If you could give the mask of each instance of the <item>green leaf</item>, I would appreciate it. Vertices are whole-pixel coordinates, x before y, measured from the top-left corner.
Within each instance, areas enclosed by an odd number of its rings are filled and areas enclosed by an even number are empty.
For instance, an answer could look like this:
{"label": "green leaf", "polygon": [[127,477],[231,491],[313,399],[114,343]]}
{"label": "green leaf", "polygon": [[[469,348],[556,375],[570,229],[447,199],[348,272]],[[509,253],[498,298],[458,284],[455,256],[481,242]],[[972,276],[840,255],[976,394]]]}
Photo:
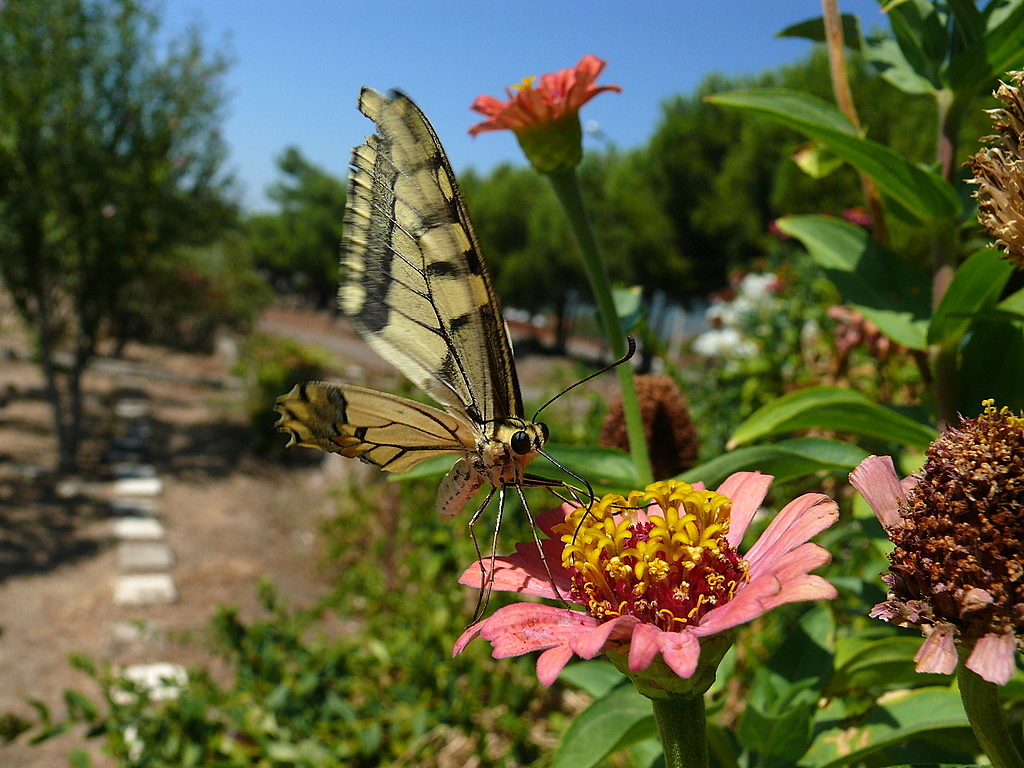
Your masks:
{"label": "green leaf", "polygon": [[[554,460],[575,471],[587,479],[595,488],[634,489],[638,482],[634,464],[627,453],[620,449],[602,446],[570,446],[549,444],[544,449]],[[553,478],[562,478],[578,484],[578,480],[564,475],[542,455],[530,465],[531,472]]]}
{"label": "green leaf", "polygon": [[388,479],[392,481],[403,481],[443,475],[447,473],[453,466],[457,458],[451,455],[446,455],[442,456],[436,456],[417,465],[409,471],[402,474],[388,473]]}
{"label": "green leaf", "polygon": [[773,476],[777,482],[789,481],[823,472],[846,475],[867,456],[866,452],[848,443],[820,438],[804,438],[776,442],[769,445],[748,446],[726,452],[705,463],[686,471],[678,477],[686,482],[703,481],[707,487],[714,488],[732,474],[739,471],[760,471]]}
{"label": "green leaf", "polygon": [[884,80],[903,92],[913,95],[934,95],[935,89],[930,81],[916,73],[896,41],[890,37],[870,39],[866,45],[866,60],[880,71]]}
{"label": "green leaf", "polygon": [[634,765],[640,768],[644,768],[648,767],[653,768],[664,767],[664,756],[660,740],[657,738],[651,738],[630,744],[626,751],[632,760]]}
{"label": "green leaf", "polygon": [[63,696],[68,710],[69,716],[77,720],[81,719],[91,723],[98,717],[98,711],[94,703],[79,692],[72,689],[65,689]]}
{"label": "green leaf", "polygon": [[791,155],[791,159],[805,174],[815,179],[823,179],[844,165],[844,161],[829,150],[816,142],[809,142],[796,149]]}
{"label": "green leaf", "polygon": [[942,344],[954,341],[966,333],[976,313],[995,305],[1004,286],[1013,272],[1013,266],[1001,256],[999,251],[989,248],[974,254],[958,268],[929,326],[927,339],[930,344]]}
{"label": "green leaf", "polygon": [[[573,446],[549,444],[544,449],[555,460],[583,476],[596,488],[632,489],[637,483],[634,464],[627,454],[619,449],[601,446]],[[450,455],[428,459],[407,472],[399,475],[391,474],[388,479],[399,481],[439,476],[448,472],[456,460]],[[530,466],[530,472],[554,479],[575,480],[570,476],[564,474],[544,457],[539,457]]]}
{"label": "green leaf", "polygon": [[802,215],[782,218],[777,221],[780,230],[800,241],[841,293],[844,299],[880,328],[887,337],[912,349],[926,349],[931,290],[928,276],[895,254],[885,249],[862,228],[836,217],[817,215]]}
{"label": "green leaf", "polygon": [[889,9],[888,16],[893,33],[907,63],[918,76],[926,80],[937,90],[941,85],[939,73],[946,57],[948,41],[944,16],[930,0],[904,0]]}
{"label": "green leaf", "polygon": [[962,350],[959,371],[958,409],[966,418],[980,413],[982,399],[994,398],[997,406],[1006,406],[1016,412],[1024,408],[1024,321],[985,320],[974,323]]}
{"label": "green leaf", "polygon": [[[803,755],[812,739],[812,719],[815,709],[817,693],[811,689],[813,681],[809,680],[772,691],[770,695],[764,692],[765,687],[779,682],[776,677],[771,683],[765,682],[771,676],[763,666],[757,670],[751,696],[745,703],[737,730],[737,739],[746,750],[765,756],[771,755],[794,761]],[[765,708],[760,700],[770,698],[769,706]]]}
{"label": "green leaf", "polygon": [[746,110],[766,117],[798,131],[823,144],[874,180],[880,192],[896,201],[923,224],[935,219],[956,217],[960,210],[961,204],[954,189],[942,178],[911,163],[898,153],[882,144],[857,136],[853,127],[837,108],[823,100],[804,93],[782,89],[767,89],[732,92],[710,96],[707,100],[718,105]]}
{"label": "green leaf", "polygon": [[[804,38],[819,43],[825,42],[825,36],[824,23],[822,17],[816,17],[789,26],[777,33],[775,37],[784,38],[789,37]],[[842,13],[841,20],[843,41],[844,45],[852,50],[861,50],[863,43],[859,18],[853,14]]]}
{"label": "green leaf", "polygon": [[958,52],[949,62],[946,75],[950,87],[957,92],[958,101],[967,101],[993,85],[996,80],[1009,70],[1019,69],[1024,61],[1024,35],[1020,32],[1024,24],[1024,3],[1019,2],[1004,16],[990,19],[997,24],[967,47]]}
{"label": "green leaf", "polygon": [[829,640],[835,632],[835,624],[829,608],[818,606],[804,612],[794,626],[787,627],[782,641],[765,664],[758,667],[737,731],[738,738],[745,748],[761,755],[775,755],[794,761],[805,752],[812,739],[812,720],[822,685],[832,669],[833,655]]}
{"label": "green leaf", "polygon": [[1024,318],[1024,288],[1012,294],[1000,302],[997,306],[997,310],[1011,316],[1018,318]]}
{"label": "green leaf", "polygon": [[616,689],[607,696],[595,702],[576,718],[569,727],[551,763],[551,768],[589,768],[596,765],[609,754],[634,742],[649,738],[654,734],[655,728],[651,703],[630,684]]}
{"label": "green leaf", "polygon": [[614,688],[623,683],[623,675],[609,662],[597,659],[568,664],[559,675],[559,679],[577,687],[595,699],[602,698],[611,692]]}
{"label": "green leaf", "polygon": [[950,728],[967,727],[968,723],[959,695],[948,687],[927,687],[906,692],[904,696],[887,695],[884,704],[875,707],[862,719],[854,723],[835,719],[828,707],[818,711],[818,723],[822,728],[816,735],[813,743],[799,763],[807,768],[838,768],[862,761],[874,753],[929,732]]}
{"label": "green leaf", "polygon": [[977,7],[976,0],[946,0],[955,22],[954,30],[958,37],[957,41],[960,51],[968,49],[977,44],[983,37],[985,33],[985,19]]}
{"label": "green leaf", "polygon": [[855,637],[849,638],[841,647],[846,653],[826,685],[824,696],[843,696],[872,689],[883,690],[948,684],[950,676],[916,673],[913,657],[921,647],[922,639],[918,637],[895,636],[874,640],[865,640]]}
{"label": "green leaf", "polygon": [[644,308],[642,300],[642,291],[640,286],[615,286],[612,290],[616,313],[620,321],[623,333],[631,333],[642,320],[644,313]]}
{"label": "green leaf", "polygon": [[797,390],[781,397],[758,410],[737,428],[730,440],[730,446],[740,445],[779,434],[808,429],[824,429],[840,433],[853,434],[873,439],[899,443],[918,448],[926,448],[936,437],[935,430],[874,402],[861,394],[844,388],[821,386]]}

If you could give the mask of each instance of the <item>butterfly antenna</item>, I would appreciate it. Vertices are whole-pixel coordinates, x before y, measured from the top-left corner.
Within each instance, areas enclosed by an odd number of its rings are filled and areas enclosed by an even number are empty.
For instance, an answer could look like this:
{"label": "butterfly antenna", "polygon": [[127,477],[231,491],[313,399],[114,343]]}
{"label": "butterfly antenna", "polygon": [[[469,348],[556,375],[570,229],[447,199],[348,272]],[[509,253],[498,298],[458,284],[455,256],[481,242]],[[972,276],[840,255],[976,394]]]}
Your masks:
{"label": "butterfly antenna", "polygon": [[634,356],[637,346],[635,339],[631,336],[627,336],[627,340],[628,348],[625,355],[616,361],[603,367],[571,385],[551,398],[539,408],[538,408],[533,417],[532,421],[536,422],[537,418],[542,411],[556,400],[570,391],[592,379],[627,362]]}
{"label": "butterfly antenna", "polygon": [[[542,450],[538,450],[538,454],[542,456],[557,468],[577,481],[586,488],[586,494],[589,500],[586,506],[589,509],[592,504],[596,501],[596,496],[590,483],[584,478],[556,460],[549,454]],[[566,483],[560,483],[561,486],[568,488],[573,491],[577,490]]]}

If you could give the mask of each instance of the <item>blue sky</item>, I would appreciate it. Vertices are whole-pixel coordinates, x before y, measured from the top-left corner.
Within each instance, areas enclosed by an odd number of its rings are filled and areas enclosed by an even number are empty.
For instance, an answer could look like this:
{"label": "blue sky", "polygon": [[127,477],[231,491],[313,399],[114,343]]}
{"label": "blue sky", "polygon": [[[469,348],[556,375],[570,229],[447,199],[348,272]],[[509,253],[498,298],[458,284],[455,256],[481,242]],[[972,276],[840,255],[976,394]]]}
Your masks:
{"label": "blue sky", "polygon": [[[164,34],[172,34],[198,22],[209,45],[225,48],[235,61],[226,79],[231,96],[225,132],[231,151],[230,164],[242,184],[247,209],[268,209],[264,191],[278,176],[275,159],[287,145],[296,145],[311,162],[342,178],[347,174],[348,153],[373,127],[354,107],[359,87],[401,88],[420,104],[438,131],[456,171],[472,166],[484,171],[503,161],[523,162],[512,134],[503,132],[470,138],[466,130],[477,120],[467,107],[478,93],[503,94],[503,87],[528,76],[574,65],[581,56],[591,52],[609,62],[599,82],[620,84],[623,93],[601,95],[582,110],[584,122],[596,121],[604,137],[623,149],[641,145],[651,135],[666,97],[692,92],[707,73],[751,74],[802,58],[811,46],[807,41],[775,38],[777,30],[821,13],[819,0],[632,0],[564,0],[555,3],[536,0],[434,0],[163,0]],[[841,10],[859,15],[865,30],[886,25],[876,0],[842,0]]]}

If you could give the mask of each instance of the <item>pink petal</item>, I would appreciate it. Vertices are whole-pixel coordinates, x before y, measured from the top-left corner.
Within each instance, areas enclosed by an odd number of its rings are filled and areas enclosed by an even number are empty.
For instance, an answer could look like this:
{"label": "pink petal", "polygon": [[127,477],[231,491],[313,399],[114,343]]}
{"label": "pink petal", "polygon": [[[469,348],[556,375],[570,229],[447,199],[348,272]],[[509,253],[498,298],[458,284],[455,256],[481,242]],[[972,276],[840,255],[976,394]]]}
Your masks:
{"label": "pink petal", "polygon": [[[831,553],[823,547],[812,542],[806,542],[784,554],[773,563],[770,573],[782,583],[780,589],[787,590],[789,582],[801,580],[810,572],[826,564],[831,561]],[[757,574],[752,577],[751,581],[770,575],[767,569],[762,567]]]}
{"label": "pink petal", "polygon": [[548,649],[539,655],[536,667],[539,681],[546,686],[551,686],[573,655],[571,648],[566,644]]}
{"label": "pink petal", "polygon": [[700,653],[700,646],[698,638],[689,629],[678,633],[663,632],[659,639],[659,643],[663,658],[669,667],[682,678],[687,679],[691,677],[697,669]]}
{"label": "pink petal", "polygon": [[634,672],[646,669],[660,651],[659,642],[659,636],[664,632],[653,625],[645,623],[639,623],[634,627],[630,642],[630,646],[628,659],[629,669]]}
{"label": "pink petal", "polygon": [[738,547],[750,523],[763,501],[773,480],[773,476],[755,472],[739,472],[733,474],[722,483],[717,492],[729,497],[732,501],[730,528],[726,538],[732,546]]}
{"label": "pink petal", "polygon": [[763,572],[741,587],[732,600],[709,611],[692,631],[701,637],[717,633],[751,621],[766,612],[780,605],[791,602],[825,599],[834,599],[837,595],[836,588],[821,577],[807,572],[826,563],[831,559],[828,551],[816,544],[807,542],[777,559],[773,570]]}
{"label": "pink petal", "polygon": [[804,574],[799,578],[788,581],[778,594],[764,601],[765,610],[770,610],[787,603],[835,599],[838,595],[837,591],[834,586],[821,576],[810,574]]}
{"label": "pink petal", "polygon": [[470,108],[475,111],[486,116],[493,116],[501,112],[501,110],[507,106],[507,102],[504,102],[490,95],[482,94],[477,96]]}
{"label": "pink petal", "polygon": [[966,663],[967,667],[988,681],[1003,686],[1014,674],[1016,667],[1015,663],[1016,645],[1015,638],[1012,633],[997,634],[987,634],[977,641]]}
{"label": "pink petal", "polygon": [[515,656],[568,643],[575,637],[592,629],[597,623],[595,619],[580,612],[546,605],[530,603],[517,603],[500,609],[482,623],[479,635],[493,645],[492,657],[497,658]]}
{"label": "pink petal", "polygon": [[634,616],[620,616],[597,625],[594,619],[596,626],[585,633],[579,634],[570,640],[570,644],[574,652],[582,658],[587,659],[593,658],[611,647],[629,639],[635,627],[639,622]]}
{"label": "pink petal", "polygon": [[957,657],[952,628],[936,627],[927,637],[914,658],[917,672],[926,673],[951,674],[955,668],[957,661]]}
{"label": "pink petal", "polygon": [[666,632],[652,625],[641,623],[634,628],[629,651],[629,667],[631,671],[636,672],[646,669],[660,652],[664,661],[676,674],[683,678],[690,678],[697,668],[700,652],[699,639],[689,629],[682,632]]}
{"label": "pink petal", "polygon": [[468,627],[460,636],[454,645],[452,653],[453,657],[461,653],[469,643],[479,635],[484,622],[480,621]]}
{"label": "pink petal", "polygon": [[780,592],[781,584],[773,574],[769,574],[744,585],[730,601],[709,611],[701,620],[699,625],[690,630],[698,637],[711,635],[751,621],[766,611],[765,605],[769,599]]}
{"label": "pink petal", "polygon": [[838,507],[834,501],[821,494],[807,493],[788,503],[778,514],[745,556],[750,564],[752,577],[757,576],[762,569],[771,569],[776,560],[828,527],[838,519]]}
{"label": "pink petal", "polygon": [[566,518],[580,505],[564,503],[562,505],[548,510],[537,516],[534,521],[538,529],[554,541],[561,541],[558,537],[553,534],[552,530],[555,525],[565,522]]}
{"label": "pink petal", "polygon": [[860,464],[849,476],[850,482],[867,502],[884,528],[903,526],[898,509],[898,500],[905,495],[905,489],[901,484],[890,456],[871,456],[863,460]]}
{"label": "pink petal", "polygon": [[[559,600],[569,595],[571,585],[569,572],[561,566],[561,543],[549,540],[542,540],[544,559],[541,558],[534,541],[517,544],[515,554],[495,558],[492,588],[498,591],[514,592]],[[489,570],[490,559],[486,558],[469,566],[459,579],[459,583],[476,588],[482,588],[486,583],[486,575]]]}

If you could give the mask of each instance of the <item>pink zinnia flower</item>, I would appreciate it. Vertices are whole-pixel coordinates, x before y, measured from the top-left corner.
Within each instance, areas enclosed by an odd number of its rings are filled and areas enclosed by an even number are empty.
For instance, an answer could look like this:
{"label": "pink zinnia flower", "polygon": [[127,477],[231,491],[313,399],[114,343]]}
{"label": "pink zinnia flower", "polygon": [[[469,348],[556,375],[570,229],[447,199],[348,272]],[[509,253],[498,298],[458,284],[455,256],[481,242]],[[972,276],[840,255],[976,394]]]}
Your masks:
{"label": "pink zinnia flower", "polygon": [[[808,540],[834,522],[839,514],[835,503],[821,494],[806,494],[786,505],[744,557],[736,551],[773,478],[753,471],[732,474],[715,493],[677,481],[658,482],[627,497],[609,494],[588,508],[565,504],[538,517],[537,525],[550,537],[543,542],[544,561],[533,543],[518,545],[514,555],[495,559],[492,588],[566,601],[583,606],[583,610],[533,603],[507,605],[465,631],[454,646],[457,654],[477,635],[492,643],[495,659],[543,650],[537,662],[538,678],[549,686],[574,654],[586,660],[604,653],[639,685],[676,692],[704,690],[713,682],[715,669],[732,641],[733,629],[786,602],[835,598],[834,587],[810,571],[830,561],[829,552]],[[477,587],[489,577],[489,558],[472,565],[459,581]]]}
{"label": "pink zinnia flower", "polygon": [[512,130],[532,165],[541,173],[565,172],[575,167],[582,157],[582,135],[579,118],[579,109],[597,94],[606,91],[621,92],[618,85],[596,86],[595,81],[605,66],[605,61],[589,54],[582,57],[575,67],[541,75],[536,86],[534,77],[527,77],[518,85],[505,89],[508,100],[504,101],[489,95],[479,95],[470,108],[488,118],[468,129],[471,135],[497,130]]}
{"label": "pink zinnia flower", "polygon": [[970,650],[965,666],[992,684],[1005,684],[1015,671],[1016,652],[1024,641],[1024,585],[1021,578],[1024,559],[1024,420],[986,401],[982,415],[945,431],[928,449],[921,474],[899,480],[890,456],[865,458],[849,479],[873,509],[895,546],[890,558],[890,571],[882,576],[888,587],[888,599],[872,608],[871,616],[903,626],[917,626],[927,638],[915,657],[917,672],[953,673],[958,659],[957,645]]}

